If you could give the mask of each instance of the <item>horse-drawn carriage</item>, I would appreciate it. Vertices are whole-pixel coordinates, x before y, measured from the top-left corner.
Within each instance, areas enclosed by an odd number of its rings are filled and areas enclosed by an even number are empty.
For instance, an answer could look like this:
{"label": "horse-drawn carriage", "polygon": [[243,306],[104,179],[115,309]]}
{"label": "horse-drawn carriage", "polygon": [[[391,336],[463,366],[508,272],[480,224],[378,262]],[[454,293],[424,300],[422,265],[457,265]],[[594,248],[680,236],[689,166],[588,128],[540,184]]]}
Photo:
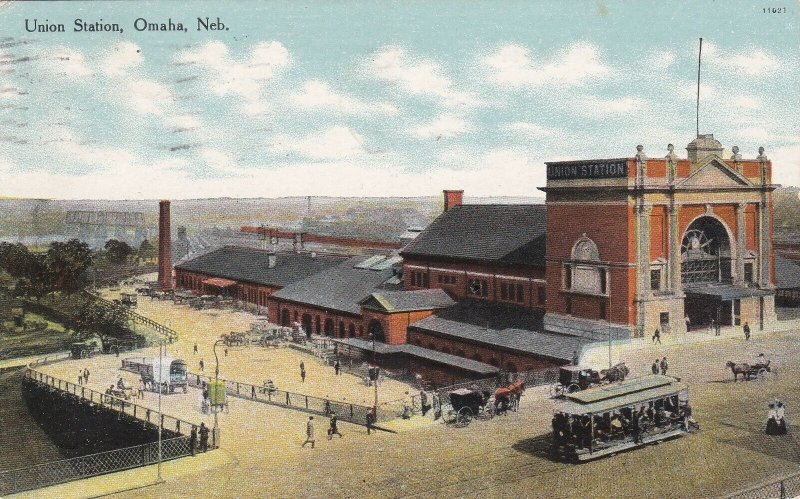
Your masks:
{"label": "horse-drawn carriage", "polygon": [[494,404],[490,402],[491,396],[489,390],[483,390],[462,388],[449,392],[450,403],[452,407],[447,413],[443,415],[444,422],[448,425],[458,427],[464,427],[468,425],[474,417],[479,417],[483,419],[491,419],[494,415]]}
{"label": "horse-drawn carriage", "polygon": [[523,380],[517,380],[504,387],[497,388],[493,394],[488,390],[479,390],[476,386],[471,389],[463,388],[449,392],[450,404],[452,408],[443,415],[444,423],[459,427],[467,426],[473,418],[488,420],[498,414],[504,414],[509,408],[516,407],[518,402],[524,391],[524,384]]}
{"label": "horse-drawn carriage", "polygon": [[760,381],[764,381],[772,378],[776,376],[775,366],[771,366],[771,361],[765,357],[762,352],[752,363],[745,362],[737,363],[730,361],[726,362],[726,367],[730,368],[734,376],[734,381],[737,382],[740,374],[743,381],[755,379]]}
{"label": "horse-drawn carriage", "polygon": [[559,371],[559,381],[550,386],[550,393],[552,397],[560,397],[566,394],[572,393],[590,388],[594,386],[620,381],[623,381],[630,372],[624,362],[616,365],[608,369],[599,371],[583,366],[562,366]]}
{"label": "horse-drawn carriage", "polygon": [[131,308],[135,308],[137,305],[137,294],[133,293],[121,293],[120,303],[124,306]]}

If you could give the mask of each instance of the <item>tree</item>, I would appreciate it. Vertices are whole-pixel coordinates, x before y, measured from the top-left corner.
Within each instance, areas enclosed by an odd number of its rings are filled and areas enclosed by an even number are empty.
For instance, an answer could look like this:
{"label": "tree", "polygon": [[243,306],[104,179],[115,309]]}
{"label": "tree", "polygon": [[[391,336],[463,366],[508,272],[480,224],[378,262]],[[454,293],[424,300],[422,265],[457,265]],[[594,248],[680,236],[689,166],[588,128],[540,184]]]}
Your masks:
{"label": "tree", "polygon": [[156,248],[151,242],[146,239],[144,239],[140,245],[138,251],[140,259],[146,260],[151,259],[156,257]]}
{"label": "tree", "polygon": [[83,341],[94,338],[100,338],[104,352],[109,350],[113,338],[120,339],[130,335],[127,326],[127,317],[122,307],[105,307],[95,301],[87,300],[81,306],[72,316],[69,321],[69,327],[74,330],[76,339]]}
{"label": "tree", "polygon": [[114,239],[110,239],[105,243],[105,247],[109,261],[119,264],[124,263],[127,259],[135,250],[125,242]]}
{"label": "tree", "polygon": [[71,239],[65,243],[59,242],[52,242],[45,256],[46,265],[52,285],[52,289],[69,293],[78,291],[87,286],[89,280],[87,271],[93,262],[92,252],[87,244],[76,239]]}

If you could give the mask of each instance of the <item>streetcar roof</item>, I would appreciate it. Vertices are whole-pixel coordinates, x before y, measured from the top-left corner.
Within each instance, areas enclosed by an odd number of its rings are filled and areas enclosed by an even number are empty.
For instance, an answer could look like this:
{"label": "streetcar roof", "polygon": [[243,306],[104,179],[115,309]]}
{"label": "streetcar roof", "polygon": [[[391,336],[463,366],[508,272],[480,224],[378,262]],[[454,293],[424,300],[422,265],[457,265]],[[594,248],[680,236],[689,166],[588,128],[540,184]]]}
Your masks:
{"label": "streetcar roof", "polygon": [[559,408],[559,412],[576,415],[581,414],[608,412],[613,409],[629,406],[677,394],[689,387],[672,377],[657,375],[651,375],[593,388],[567,395],[568,401]]}

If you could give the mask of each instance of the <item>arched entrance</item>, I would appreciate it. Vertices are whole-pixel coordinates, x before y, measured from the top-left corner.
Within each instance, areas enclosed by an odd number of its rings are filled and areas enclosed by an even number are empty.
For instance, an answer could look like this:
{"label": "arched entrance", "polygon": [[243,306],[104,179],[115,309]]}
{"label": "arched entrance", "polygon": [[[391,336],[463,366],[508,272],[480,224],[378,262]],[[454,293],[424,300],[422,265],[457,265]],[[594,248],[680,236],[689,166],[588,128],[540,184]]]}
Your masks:
{"label": "arched entrance", "polygon": [[380,321],[376,319],[372,319],[368,325],[368,336],[374,338],[375,341],[381,342],[385,342],[385,334],[382,325]]}
{"label": "arched entrance", "polygon": [[281,325],[284,326],[290,326],[290,312],[289,310],[284,308],[281,312]]}
{"label": "arched entrance", "polygon": [[732,257],[730,239],[726,228],[720,220],[710,216],[702,216],[690,224],[683,236],[681,247],[681,279],[683,284],[688,284],[718,282],[731,282],[731,261]]}
{"label": "arched entrance", "polygon": [[720,284],[732,284],[732,265],[735,249],[731,243],[730,232],[723,222],[711,215],[704,215],[694,220],[684,232],[681,244],[681,281],[685,293],[684,310],[691,326],[698,328],[704,328],[713,323],[722,326],[731,324],[734,307],[739,301],[729,298],[723,300],[718,291]]}
{"label": "arched entrance", "polygon": [[330,336],[331,338],[334,334],[334,321],[330,318],[329,318],[325,320],[324,327],[324,332],[325,336]]}
{"label": "arched entrance", "polygon": [[302,316],[302,326],[308,338],[310,338],[312,334],[312,320],[310,314],[304,313]]}

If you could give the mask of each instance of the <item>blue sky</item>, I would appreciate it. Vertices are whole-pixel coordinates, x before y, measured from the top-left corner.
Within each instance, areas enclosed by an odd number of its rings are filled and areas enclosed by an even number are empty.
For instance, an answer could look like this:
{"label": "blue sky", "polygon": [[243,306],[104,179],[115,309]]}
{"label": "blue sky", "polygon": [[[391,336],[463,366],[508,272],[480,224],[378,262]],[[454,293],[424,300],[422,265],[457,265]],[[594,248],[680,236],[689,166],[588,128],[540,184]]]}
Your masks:
{"label": "blue sky", "polygon": [[[0,3],[0,196],[67,198],[241,197],[303,195],[361,196],[438,194],[443,188],[464,188],[472,196],[539,195],[544,181],[544,161],[632,156],[638,143],[652,157],[662,157],[671,141],[680,153],[695,134],[695,92],[698,37],[704,38],[700,133],[714,133],[727,149],[737,144],[745,157],[755,157],[761,145],[774,162],[776,182],[800,186],[800,80],[798,3],[773,1],[787,13],[764,13],[761,2],[551,2],[493,1],[380,2],[346,1],[338,2],[114,2]],[[119,23],[124,33],[76,33],[71,30],[75,18]],[[183,22],[188,32],[138,32],[132,26],[140,16],[150,22]],[[66,24],[66,33],[27,33],[24,19]],[[196,31],[197,16],[222,19],[228,31]]]}

